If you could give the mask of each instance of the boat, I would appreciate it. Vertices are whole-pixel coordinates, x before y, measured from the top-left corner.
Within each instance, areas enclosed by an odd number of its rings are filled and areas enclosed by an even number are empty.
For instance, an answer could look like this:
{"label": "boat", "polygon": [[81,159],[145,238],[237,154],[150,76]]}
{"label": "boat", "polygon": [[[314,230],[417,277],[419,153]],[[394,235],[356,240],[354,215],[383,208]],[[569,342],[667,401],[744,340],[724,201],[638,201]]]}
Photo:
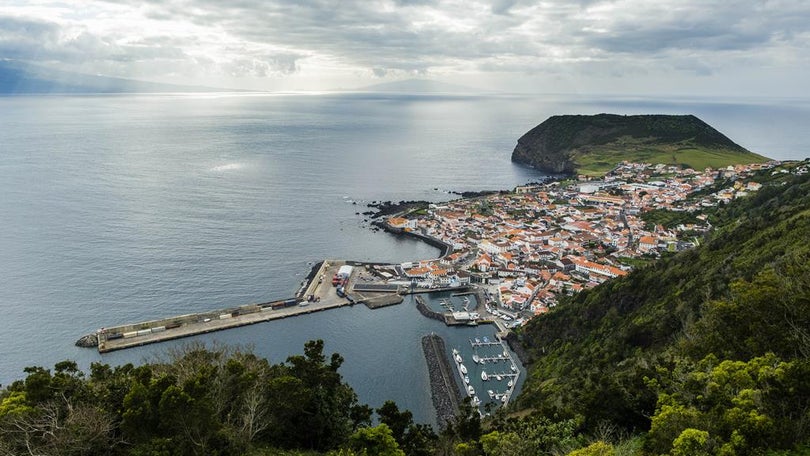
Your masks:
{"label": "boat", "polygon": [[482,340],[483,340],[484,343],[488,343],[489,341],[488,337],[486,336],[484,336]]}
{"label": "boat", "polygon": [[513,381],[511,380],[510,379],[507,385],[508,387],[512,387],[513,385]]}
{"label": "boat", "polygon": [[477,338],[476,336],[475,341],[478,344],[482,343],[481,342],[480,338]]}
{"label": "boat", "polygon": [[454,356],[458,354],[459,354],[459,353],[458,349],[454,348],[453,347],[452,352]]}
{"label": "boat", "polygon": [[476,354],[474,354],[472,358],[475,363],[479,363],[481,362],[481,358]]}
{"label": "boat", "polygon": [[480,405],[481,401],[477,396],[478,395],[473,395],[472,401],[473,405],[477,406]]}
{"label": "boat", "polygon": [[472,385],[468,385],[467,388],[467,392],[468,390],[469,395],[472,395],[471,396],[475,394],[475,391]]}
{"label": "boat", "polygon": [[462,356],[461,358],[460,354],[456,353],[454,356],[455,361],[459,364],[463,363],[462,362]]}
{"label": "boat", "polygon": [[501,374],[496,374],[496,378],[499,382],[500,380],[501,382],[502,378]]}
{"label": "boat", "polygon": [[508,399],[508,393],[507,395],[506,393],[501,396],[501,401],[504,403],[506,403]]}
{"label": "boat", "polygon": [[487,373],[484,371],[481,372],[481,377],[483,381],[487,381],[489,379]]}
{"label": "boat", "polygon": [[494,391],[492,390],[488,390],[487,392],[490,398],[493,398],[495,395]]}
{"label": "boat", "polygon": [[460,371],[464,374],[466,375],[468,372],[466,366],[462,363],[460,363],[459,366]]}
{"label": "boat", "polygon": [[514,363],[513,365],[512,363],[511,368],[511,369],[513,372],[517,372],[517,368]]}
{"label": "boat", "polygon": [[469,376],[464,376],[464,378],[463,378],[465,383],[467,384],[471,383],[470,382]]}
{"label": "boat", "polygon": [[505,349],[503,352],[503,356],[506,357],[508,357],[509,356],[507,351]]}

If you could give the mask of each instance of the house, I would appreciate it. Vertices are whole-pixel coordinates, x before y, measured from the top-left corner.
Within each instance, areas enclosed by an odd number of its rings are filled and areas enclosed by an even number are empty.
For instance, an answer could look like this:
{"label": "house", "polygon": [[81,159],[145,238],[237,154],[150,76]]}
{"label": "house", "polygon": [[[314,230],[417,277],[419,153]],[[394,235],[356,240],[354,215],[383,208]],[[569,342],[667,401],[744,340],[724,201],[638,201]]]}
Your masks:
{"label": "house", "polygon": [[475,267],[481,272],[485,272],[489,271],[492,264],[492,259],[488,254],[484,253],[478,257],[475,262]]}
{"label": "house", "polygon": [[657,249],[658,243],[657,237],[649,236],[642,236],[639,240],[639,251],[644,252],[648,252]]}

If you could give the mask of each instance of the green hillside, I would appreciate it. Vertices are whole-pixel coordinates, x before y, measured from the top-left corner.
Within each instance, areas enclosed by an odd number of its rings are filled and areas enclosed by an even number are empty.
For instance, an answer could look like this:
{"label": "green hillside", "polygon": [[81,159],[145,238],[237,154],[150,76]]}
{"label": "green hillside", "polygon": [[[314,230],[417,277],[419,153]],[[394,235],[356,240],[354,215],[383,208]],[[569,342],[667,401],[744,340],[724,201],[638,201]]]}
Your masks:
{"label": "green hillside", "polygon": [[629,433],[648,432],[643,438],[645,454],[759,454],[766,449],[789,449],[810,439],[810,275],[810,179],[806,176],[781,175],[754,196],[713,212],[711,216],[717,230],[701,247],[672,256],[574,297],[546,315],[534,319],[520,332],[520,341],[531,354],[533,363],[518,406],[560,419],[582,417],[585,433],[607,426]]}
{"label": "green hillside", "polygon": [[602,175],[623,161],[670,164],[697,169],[767,161],[767,158],[751,152],[740,146],[718,131],[693,115],[643,115],[625,116],[609,114],[589,115],[567,115],[551,117],[521,137],[512,155],[512,160],[530,165],[550,172]]}

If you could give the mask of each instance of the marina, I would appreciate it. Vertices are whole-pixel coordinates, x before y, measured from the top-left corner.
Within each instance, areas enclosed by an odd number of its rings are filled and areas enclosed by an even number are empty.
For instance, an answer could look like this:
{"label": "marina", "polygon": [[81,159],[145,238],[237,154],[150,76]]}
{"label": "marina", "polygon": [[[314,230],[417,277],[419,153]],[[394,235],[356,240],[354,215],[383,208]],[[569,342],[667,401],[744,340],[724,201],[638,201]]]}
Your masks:
{"label": "marina", "polygon": [[[464,392],[470,399],[471,404],[476,407],[482,416],[489,414],[494,408],[508,405],[509,399],[514,395],[520,375],[520,369],[510,353],[504,342],[499,339],[491,340],[487,337],[468,339],[473,352],[467,356],[474,362],[468,367],[464,362],[466,358],[459,348],[452,348],[452,358],[455,362],[458,374],[463,381]],[[480,379],[480,389],[476,390],[477,385],[472,385],[471,378]],[[489,363],[498,370],[486,371],[485,363]],[[497,368],[500,363],[500,369]]]}

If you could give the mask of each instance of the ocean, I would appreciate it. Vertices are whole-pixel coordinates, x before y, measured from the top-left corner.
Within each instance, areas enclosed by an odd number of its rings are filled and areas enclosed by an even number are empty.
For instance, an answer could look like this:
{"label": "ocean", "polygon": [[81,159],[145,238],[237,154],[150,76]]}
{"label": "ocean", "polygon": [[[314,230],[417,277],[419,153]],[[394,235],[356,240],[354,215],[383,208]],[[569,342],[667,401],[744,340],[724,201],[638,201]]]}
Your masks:
{"label": "ocean", "polygon": [[517,138],[550,115],[578,113],[693,113],[750,150],[777,159],[801,159],[809,155],[810,102],[790,100],[726,100],[548,96],[464,96],[367,94],[272,95],[240,94],[13,96],[0,98],[0,384],[25,377],[22,368],[33,365],[49,367],[64,359],[74,359],[84,368],[97,361],[114,364],[147,361],[191,340],[243,345],[277,363],[302,350],[306,339],[324,338],[327,352],[340,352],[346,360],[342,372],[363,401],[375,407],[392,398],[425,423],[434,420],[419,338],[434,331],[458,346],[474,336],[491,335],[488,328],[449,328],[421,316],[412,306],[403,305],[371,311],[357,306],[102,355],[72,346],[77,338],[100,327],[292,296],[313,263],[326,258],[397,262],[435,257],[439,251],[421,242],[372,231],[364,214],[370,201],[417,199],[439,201],[455,197],[449,191],[506,189],[545,177],[541,172],[509,162]]}

